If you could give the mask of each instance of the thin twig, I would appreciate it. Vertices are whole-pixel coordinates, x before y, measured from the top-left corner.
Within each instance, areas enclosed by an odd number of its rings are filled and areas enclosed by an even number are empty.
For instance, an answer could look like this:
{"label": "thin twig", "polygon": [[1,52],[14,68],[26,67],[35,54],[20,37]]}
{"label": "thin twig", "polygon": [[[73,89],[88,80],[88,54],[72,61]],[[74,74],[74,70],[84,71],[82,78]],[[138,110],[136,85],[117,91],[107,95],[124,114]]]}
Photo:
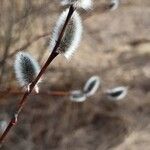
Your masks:
{"label": "thin twig", "polygon": [[[57,96],[67,96],[71,93],[68,91],[41,91],[38,95],[42,95],[45,96],[43,95]],[[23,94],[23,92],[17,91],[12,91],[7,90],[3,91],[0,91],[0,95],[1,97],[11,95],[11,96],[14,95],[12,96],[21,95]],[[36,93],[31,93],[32,95],[36,95],[38,94]]]}
{"label": "thin twig", "polygon": [[8,21],[9,19],[9,21],[7,30],[5,36],[5,44],[4,53],[2,59],[0,63],[1,72],[0,75],[0,82],[2,82],[4,76],[3,76],[5,73],[6,60],[8,56],[11,44],[12,38],[12,34],[13,24],[13,20],[10,15]]}
{"label": "thin twig", "polygon": [[30,90],[27,90],[24,94],[19,103],[18,108],[14,114],[6,129],[0,138],[0,143],[1,145],[3,141],[6,136],[9,132],[11,128],[15,125],[16,125],[18,118],[18,116],[22,110],[24,106],[28,96],[29,96],[37,83],[41,77],[45,72],[45,71],[50,64],[58,54],[57,50],[60,44],[63,37],[64,33],[69,21],[70,20],[72,15],[74,11],[75,10],[73,6],[71,5],[65,22],[60,34],[57,41],[56,40],[56,44],[52,51],[52,52],[44,65],[38,75],[35,79],[31,84],[30,86]]}
{"label": "thin twig", "polygon": [[[22,50],[26,49],[30,46],[35,42],[36,42],[41,39],[50,35],[50,32],[45,32],[47,33],[44,33],[40,35],[38,35],[32,39],[28,42],[21,46],[21,47],[14,50],[13,51],[13,52],[9,54],[5,60],[6,62],[6,59],[13,57],[15,54],[21,50]],[[3,60],[1,60],[0,62],[0,66],[2,64]]]}
{"label": "thin twig", "polygon": [[41,39],[42,38],[46,37],[50,35],[50,32],[45,32],[47,33],[44,33],[40,35],[38,35],[31,40],[26,43],[19,48],[18,47],[15,51],[14,49],[14,52],[13,52],[8,56],[9,58],[13,56],[18,52],[21,50],[23,50],[30,46],[31,45],[35,42]]}

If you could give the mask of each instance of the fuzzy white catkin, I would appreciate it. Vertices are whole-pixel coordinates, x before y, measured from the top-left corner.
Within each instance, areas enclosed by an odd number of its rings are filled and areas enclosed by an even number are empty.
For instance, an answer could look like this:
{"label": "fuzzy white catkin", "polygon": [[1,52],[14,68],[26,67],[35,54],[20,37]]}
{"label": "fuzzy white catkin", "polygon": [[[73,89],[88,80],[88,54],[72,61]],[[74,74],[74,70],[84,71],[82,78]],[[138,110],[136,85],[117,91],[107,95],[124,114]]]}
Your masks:
{"label": "fuzzy white catkin", "polygon": [[70,100],[76,102],[82,102],[86,101],[86,97],[87,98],[85,94],[80,90],[73,90],[75,91],[71,91],[70,96]]}
{"label": "fuzzy white catkin", "polygon": [[86,96],[91,96],[95,94],[101,83],[99,76],[93,76],[91,77],[87,80],[87,81],[84,86],[83,91],[84,92]]}
{"label": "fuzzy white catkin", "polygon": [[126,96],[128,91],[128,87],[120,86],[118,87],[116,87],[112,89],[108,89],[106,92],[107,95],[110,100],[118,100],[116,101],[121,100],[124,98],[126,97],[124,96]]}
{"label": "fuzzy white catkin", "polygon": [[[15,71],[16,77],[19,83],[22,87],[23,87],[27,86],[26,87],[33,81],[40,71],[40,67],[38,63],[29,53],[25,52],[21,52],[17,53],[14,65],[14,69]],[[39,81],[40,83],[40,80]]]}
{"label": "fuzzy white catkin", "polygon": [[111,5],[112,5],[111,9],[112,11],[117,9],[119,5],[119,0],[111,0]]}
{"label": "fuzzy white catkin", "polygon": [[[63,37],[61,41],[60,45],[58,49],[58,52],[63,53],[66,58],[69,59],[76,50],[78,47],[81,40],[82,34],[82,26],[81,19],[78,13],[75,11],[73,14],[71,19],[67,26]],[[63,26],[64,26],[65,21],[68,14],[69,9],[68,9],[61,13],[61,14],[57,21],[53,31],[50,43],[50,49],[53,49],[55,45],[59,35],[61,31]]]}
{"label": "fuzzy white catkin", "polygon": [[82,8],[86,10],[91,9],[93,5],[93,1],[91,0],[60,0],[62,5],[74,5],[75,8]]}

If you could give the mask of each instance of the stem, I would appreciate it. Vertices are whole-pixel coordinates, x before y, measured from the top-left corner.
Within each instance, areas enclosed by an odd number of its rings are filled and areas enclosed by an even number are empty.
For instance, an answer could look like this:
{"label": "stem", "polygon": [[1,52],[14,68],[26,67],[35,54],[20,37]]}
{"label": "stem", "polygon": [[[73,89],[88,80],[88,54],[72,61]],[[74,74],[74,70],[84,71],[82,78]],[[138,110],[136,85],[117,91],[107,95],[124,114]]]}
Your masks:
{"label": "stem", "polygon": [[27,89],[23,96],[20,102],[19,103],[18,107],[11,120],[8,125],[6,129],[0,138],[0,143],[1,145],[6,136],[14,125],[16,125],[18,117],[18,116],[22,110],[27,99],[27,98],[31,93],[37,83],[41,77],[45,72],[45,71],[50,64],[59,53],[58,54],[57,50],[60,44],[63,37],[64,33],[69,21],[70,20],[72,15],[74,11],[75,10],[73,6],[71,5],[65,22],[60,34],[57,41],[55,46],[52,51],[52,52],[42,68],[38,75],[35,79],[31,84],[30,86],[30,90],[28,91]]}
{"label": "stem", "polygon": [[[37,95],[42,95],[45,96],[43,95],[57,96],[68,96],[70,93],[70,91],[49,91],[51,92],[47,91],[46,92],[44,91],[41,92]],[[8,94],[12,96],[13,94],[13,96],[22,95],[23,93],[19,91],[12,91],[6,90],[4,91],[0,91],[0,97],[3,96],[7,96]],[[34,93],[32,93],[30,94],[36,95],[38,94]]]}

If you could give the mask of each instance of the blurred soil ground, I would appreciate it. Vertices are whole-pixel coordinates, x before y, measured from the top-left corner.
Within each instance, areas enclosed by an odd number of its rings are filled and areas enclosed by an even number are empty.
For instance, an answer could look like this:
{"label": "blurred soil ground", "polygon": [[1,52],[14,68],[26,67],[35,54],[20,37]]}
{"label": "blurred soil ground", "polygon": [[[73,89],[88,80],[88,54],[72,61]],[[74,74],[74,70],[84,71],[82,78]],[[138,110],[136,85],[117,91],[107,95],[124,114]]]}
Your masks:
{"label": "blurred soil ground", "polygon": [[[63,56],[59,56],[48,69],[44,76],[44,80],[41,86],[41,91],[60,90],[67,91],[81,88],[89,77],[96,75],[101,76],[102,84],[95,96],[91,97],[85,103],[75,103],[70,101],[69,97],[58,97],[47,95],[42,95],[30,96],[24,110],[20,116],[18,124],[13,129],[8,136],[1,150],[82,150],[150,150],[150,18],[150,0],[122,0],[118,9],[114,11],[107,10],[105,6],[109,1],[99,0],[95,0],[94,9],[87,13],[84,11],[79,12],[83,18],[84,32],[83,39],[77,52],[69,62],[65,60]],[[49,54],[49,46],[50,34],[57,18],[59,14],[63,9],[56,0],[21,0],[23,1],[16,0],[12,1],[8,0],[0,1],[0,30],[1,90],[10,87],[12,90],[21,91],[15,79],[13,70],[14,54],[16,50],[24,49],[34,55],[42,65]],[[21,95],[14,95],[8,92],[4,96],[1,92],[0,99],[0,120],[9,120]],[[128,86],[129,90],[127,97],[123,100],[118,102],[109,102],[104,93],[106,89],[121,85]],[[40,36],[44,37],[37,40]],[[33,40],[36,42],[29,43]],[[2,61],[5,56],[5,61]]]}

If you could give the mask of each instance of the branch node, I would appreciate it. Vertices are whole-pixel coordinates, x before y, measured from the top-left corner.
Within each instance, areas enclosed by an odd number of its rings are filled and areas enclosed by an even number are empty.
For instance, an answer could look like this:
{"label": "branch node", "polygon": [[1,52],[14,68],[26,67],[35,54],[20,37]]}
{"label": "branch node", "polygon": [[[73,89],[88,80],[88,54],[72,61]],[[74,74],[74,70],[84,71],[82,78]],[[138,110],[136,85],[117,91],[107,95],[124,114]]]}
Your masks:
{"label": "branch node", "polygon": [[13,121],[12,119],[12,124],[15,125],[17,124],[18,120],[18,115],[17,112],[14,116]]}

